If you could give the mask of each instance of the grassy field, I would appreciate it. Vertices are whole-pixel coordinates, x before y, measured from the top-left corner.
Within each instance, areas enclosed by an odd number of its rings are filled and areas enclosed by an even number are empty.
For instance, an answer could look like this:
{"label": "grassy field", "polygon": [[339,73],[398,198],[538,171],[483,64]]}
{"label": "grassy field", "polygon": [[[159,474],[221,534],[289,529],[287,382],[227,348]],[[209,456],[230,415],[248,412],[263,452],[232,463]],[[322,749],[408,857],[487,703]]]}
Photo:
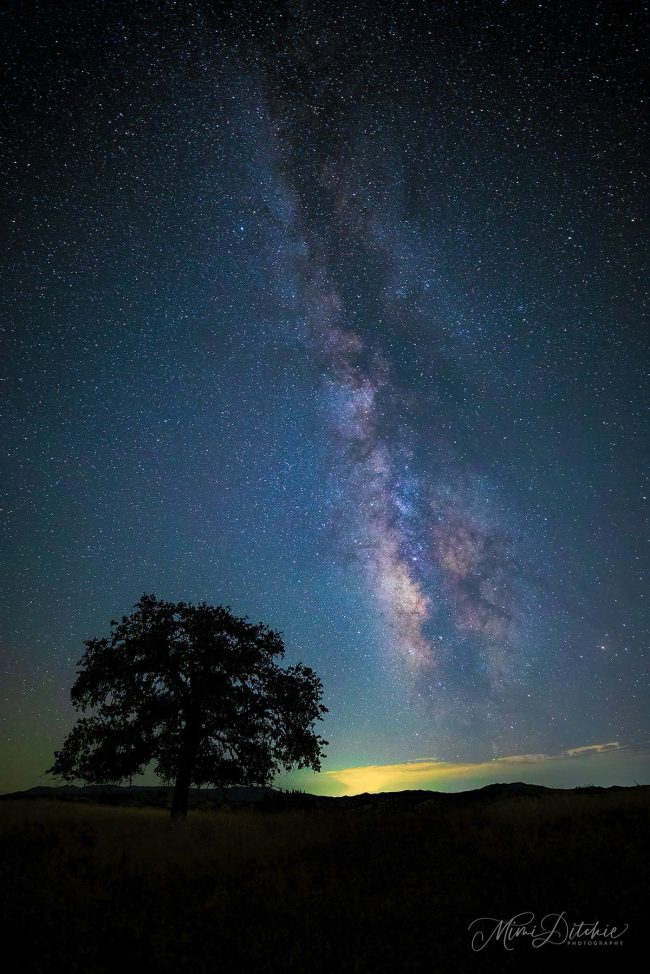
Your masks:
{"label": "grassy field", "polygon": [[[262,812],[253,808],[191,813],[185,823],[173,825],[162,810],[106,807],[45,800],[0,802],[0,914],[4,927],[3,956],[16,944],[21,972],[189,971],[194,972],[433,971],[503,971],[545,968],[565,957],[574,970],[626,970],[635,941],[643,946],[648,870],[648,788],[595,795],[566,794],[445,809],[422,806],[377,814],[371,809]],[[566,910],[569,919],[631,925],[622,947],[546,946],[538,950],[519,942],[510,954],[499,943],[473,954],[467,927],[476,916],[507,918],[526,910],[542,916]]]}

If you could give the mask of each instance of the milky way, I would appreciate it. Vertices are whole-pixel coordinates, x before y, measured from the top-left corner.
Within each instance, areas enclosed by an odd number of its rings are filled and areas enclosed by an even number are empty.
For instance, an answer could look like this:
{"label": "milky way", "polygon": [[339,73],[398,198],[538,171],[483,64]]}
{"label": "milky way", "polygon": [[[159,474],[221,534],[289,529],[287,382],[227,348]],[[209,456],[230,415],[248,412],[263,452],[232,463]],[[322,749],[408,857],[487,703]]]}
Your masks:
{"label": "milky way", "polygon": [[[472,651],[486,658],[494,683],[515,677],[513,668],[505,664],[516,643],[517,592],[513,580],[513,561],[501,528],[471,509],[466,495],[451,482],[448,467],[460,468],[434,416],[429,417],[429,437],[446,448],[445,470],[428,470],[426,463],[418,465],[410,446],[415,431],[399,419],[406,392],[397,385],[384,345],[399,344],[403,333],[413,329],[413,317],[422,320],[436,342],[448,337],[434,294],[416,304],[403,299],[396,312],[394,297],[404,299],[426,244],[418,240],[416,250],[400,237],[403,227],[402,200],[380,182],[364,194],[353,157],[324,158],[317,173],[320,206],[314,219],[292,185],[291,144],[277,122],[267,130],[268,156],[276,161],[277,195],[288,203],[285,252],[297,256],[283,271],[300,282],[300,306],[307,324],[307,350],[322,371],[321,390],[335,451],[333,517],[336,522],[340,556],[353,555],[385,624],[385,645],[412,676],[436,674],[453,647],[439,636],[435,620],[449,608],[458,631],[475,633],[481,638]],[[357,294],[352,316],[336,279],[349,253],[360,267],[376,266],[374,286],[383,298],[379,310],[375,294],[368,300]],[[373,195],[391,203],[392,214],[382,215],[373,204]],[[436,267],[432,261],[426,276],[426,291],[435,289]],[[382,342],[372,334],[375,316],[383,321]],[[473,474],[460,463],[463,480],[471,483]],[[524,661],[519,661],[519,677],[525,671]]]}

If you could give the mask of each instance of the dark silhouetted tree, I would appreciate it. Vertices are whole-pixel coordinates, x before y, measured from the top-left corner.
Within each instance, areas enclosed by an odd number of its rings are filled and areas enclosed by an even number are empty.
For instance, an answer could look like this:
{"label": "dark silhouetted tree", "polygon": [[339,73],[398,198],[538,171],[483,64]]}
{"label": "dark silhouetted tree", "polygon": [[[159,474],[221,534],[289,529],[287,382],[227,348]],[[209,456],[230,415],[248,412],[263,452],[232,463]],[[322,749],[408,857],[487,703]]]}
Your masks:
{"label": "dark silhouetted tree", "polygon": [[72,704],[82,713],[48,771],[65,780],[81,779],[89,783],[120,782],[142,773],[152,761],[160,778],[174,784],[171,817],[186,816],[190,785],[217,785],[268,784],[279,770],[295,767],[319,769],[326,741],[315,733],[315,726],[327,709],[321,705],[322,685],[314,671],[300,663],[283,669],[276,661],[285,654],[281,635],[265,626],[234,616],[228,608],[159,601],[152,595],[142,596],[133,613],[111,624],[111,637],[88,640],[71,693]]}

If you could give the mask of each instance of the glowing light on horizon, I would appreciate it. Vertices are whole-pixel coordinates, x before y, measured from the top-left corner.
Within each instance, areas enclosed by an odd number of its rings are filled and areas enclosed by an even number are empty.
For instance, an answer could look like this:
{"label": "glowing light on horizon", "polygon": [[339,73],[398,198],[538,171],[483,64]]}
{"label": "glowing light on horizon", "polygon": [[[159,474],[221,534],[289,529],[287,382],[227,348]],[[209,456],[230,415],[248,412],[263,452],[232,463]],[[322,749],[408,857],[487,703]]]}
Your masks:
{"label": "glowing light on horizon", "polygon": [[417,790],[463,790],[453,787],[459,785],[470,788],[498,780],[516,780],[527,774],[539,776],[542,766],[554,766],[568,762],[574,763],[582,759],[597,758],[614,753],[624,756],[628,750],[617,741],[573,747],[555,754],[538,753],[504,756],[487,761],[475,762],[452,762],[426,758],[394,764],[361,766],[322,772],[324,777],[344,787],[344,794],[349,795],[386,791]]}

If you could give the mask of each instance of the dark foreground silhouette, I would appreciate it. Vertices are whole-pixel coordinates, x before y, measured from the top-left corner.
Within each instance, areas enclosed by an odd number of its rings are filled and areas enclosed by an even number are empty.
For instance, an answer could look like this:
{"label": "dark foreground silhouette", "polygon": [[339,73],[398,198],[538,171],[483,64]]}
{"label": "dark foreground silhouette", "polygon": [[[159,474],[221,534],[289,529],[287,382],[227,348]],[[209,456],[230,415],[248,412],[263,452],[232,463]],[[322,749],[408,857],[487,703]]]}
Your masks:
{"label": "dark foreground silhouette", "polygon": [[[173,971],[218,972],[514,971],[545,970],[559,961],[578,971],[629,970],[634,949],[645,951],[650,787],[560,790],[510,783],[459,794],[406,792],[338,799],[246,789],[223,793],[192,793],[187,821],[174,824],[167,815],[168,789],[37,789],[0,801],[0,905],[5,953],[18,946],[21,972]],[[568,924],[587,923],[628,928],[617,944],[552,942],[534,949],[525,933],[510,941],[511,951],[495,936],[480,953],[472,950],[470,924],[481,917],[483,930],[521,914],[530,914],[538,924],[549,914],[563,914]]]}
{"label": "dark foreground silhouette", "polygon": [[314,671],[301,663],[284,668],[278,664],[285,652],[282,635],[262,623],[253,624],[222,606],[163,601],[145,593],[129,615],[111,623],[110,635],[86,640],[70,699],[79,716],[55,756],[49,773],[66,782],[81,780],[87,783],[130,780],[152,765],[158,778],[174,784],[170,812],[172,818],[186,818],[191,785],[269,785],[281,769],[310,768],[318,772],[327,742],[315,730],[327,709],[322,703],[323,685]]}

